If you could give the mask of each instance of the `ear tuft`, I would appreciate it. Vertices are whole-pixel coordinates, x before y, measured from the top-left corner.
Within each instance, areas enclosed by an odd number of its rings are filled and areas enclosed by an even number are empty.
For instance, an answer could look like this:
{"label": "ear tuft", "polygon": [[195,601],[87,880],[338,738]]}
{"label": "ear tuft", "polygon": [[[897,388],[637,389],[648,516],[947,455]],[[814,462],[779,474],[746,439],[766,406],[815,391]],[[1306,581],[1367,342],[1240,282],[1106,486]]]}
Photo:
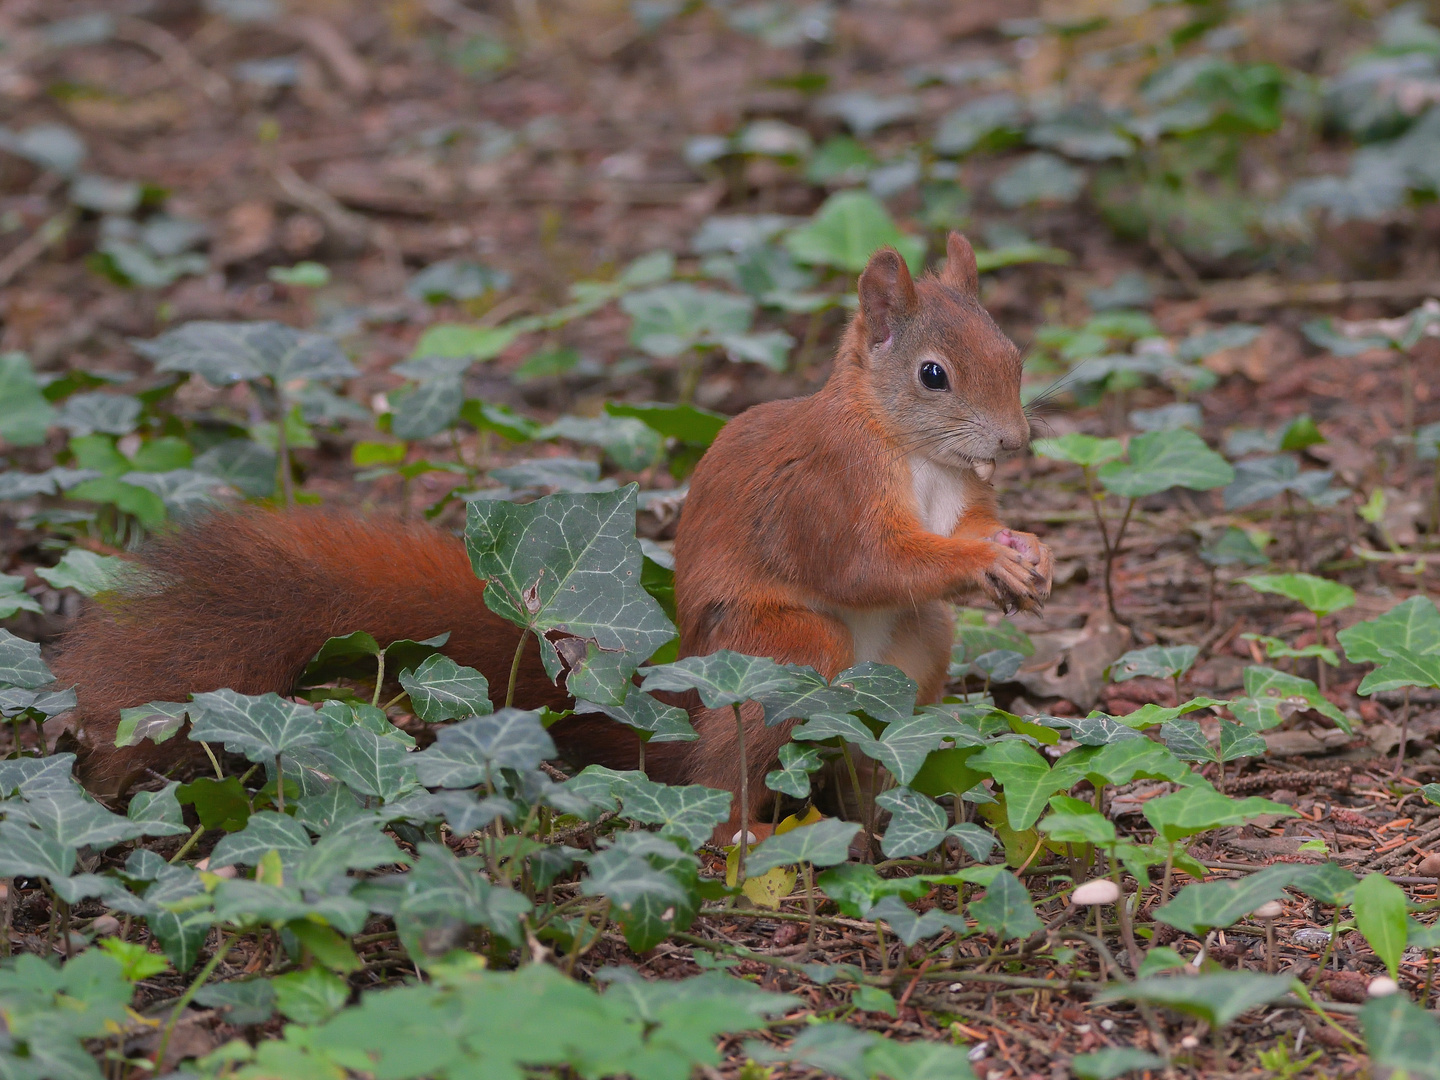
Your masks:
{"label": "ear tuft", "polygon": [[973,297],[978,296],[978,269],[975,253],[969,241],[959,232],[951,231],[947,240],[947,260],[939,276],[942,284],[965,295]]}
{"label": "ear tuft", "polygon": [[917,306],[915,287],[907,265],[895,249],[886,246],[874,253],[860,277],[858,288],[861,314],[865,325],[868,345],[873,346],[891,336],[897,323],[913,314]]}

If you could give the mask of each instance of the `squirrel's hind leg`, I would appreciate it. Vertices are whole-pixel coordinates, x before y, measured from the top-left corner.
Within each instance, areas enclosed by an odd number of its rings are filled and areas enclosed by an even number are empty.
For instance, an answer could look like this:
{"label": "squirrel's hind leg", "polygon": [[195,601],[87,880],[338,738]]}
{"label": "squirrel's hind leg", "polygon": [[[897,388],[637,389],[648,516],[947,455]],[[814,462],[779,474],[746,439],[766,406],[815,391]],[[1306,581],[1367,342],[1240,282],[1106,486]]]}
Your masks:
{"label": "squirrel's hind leg", "polygon": [[[854,655],[851,634],[840,619],[805,608],[794,607],[743,613],[729,610],[723,625],[723,635],[706,643],[706,652],[727,648],[750,655],[771,657],[779,662],[811,665],[828,679],[851,665]],[[732,708],[694,710],[690,719],[701,737],[690,745],[686,770],[688,781],[733,792],[731,820],[715,829],[715,843],[729,844],[741,827],[741,789],[740,740]],[[761,810],[771,803],[772,794],[764,786],[764,775],[776,766],[780,747],[788,741],[794,720],[766,727],[761,707],[752,702],[741,706],[745,764],[744,773],[748,778],[750,828],[758,836],[767,831],[756,824]]]}

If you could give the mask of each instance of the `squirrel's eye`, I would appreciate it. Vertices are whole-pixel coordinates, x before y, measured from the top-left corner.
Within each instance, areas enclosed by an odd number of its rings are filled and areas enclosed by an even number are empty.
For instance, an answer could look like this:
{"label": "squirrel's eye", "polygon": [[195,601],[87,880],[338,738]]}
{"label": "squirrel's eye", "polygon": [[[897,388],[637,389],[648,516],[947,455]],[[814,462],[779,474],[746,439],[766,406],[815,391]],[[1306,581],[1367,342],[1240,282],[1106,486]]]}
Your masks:
{"label": "squirrel's eye", "polygon": [[937,391],[949,390],[949,381],[945,369],[938,363],[932,361],[922,364],[919,370],[919,377],[922,385],[927,389]]}

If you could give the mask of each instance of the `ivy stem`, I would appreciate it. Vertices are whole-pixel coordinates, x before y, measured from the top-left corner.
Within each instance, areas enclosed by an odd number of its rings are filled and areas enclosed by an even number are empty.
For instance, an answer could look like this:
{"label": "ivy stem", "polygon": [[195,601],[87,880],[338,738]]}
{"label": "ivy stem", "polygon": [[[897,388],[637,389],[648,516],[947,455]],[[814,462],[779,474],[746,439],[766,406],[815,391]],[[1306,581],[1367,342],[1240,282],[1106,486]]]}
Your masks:
{"label": "ivy stem", "polygon": [[1396,760],[1393,775],[1397,777],[1401,774],[1403,766],[1406,747],[1408,739],[1408,728],[1410,720],[1410,713],[1411,687],[1407,686],[1404,691],[1404,699],[1402,707],[1402,714],[1401,731],[1396,753]]}
{"label": "ivy stem", "polygon": [[295,504],[292,472],[287,429],[289,408],[283,390],[277,386],[277,472],[284,504],[287,509],[292,508]]}
{"label": "ivy stem", "polygon": [[522,629],[513,658],[508,681],[505,702],[505,708],[513,706],[514,697],[522,655],[527,637],[527,631]]}
{"label": "ivy stem", "polygon": [[742,888],[745,882],[746,856],[749,844],[749,828],[750,817],[748,768],[744,726],[739,702],[731,704],[735,719],[740,776],[740,826],[738,843],[736,883]]}
{"label": "ivy stem", "polygon": [[1122,936],[1134,975],[1138,977],[1142,961],[1141,952],[1135,937],[1132,918],[1128,906],[1129,897],[1125,893],[1122,885],[1119,861],[1111,858],[1111,878],[1120,892],[1116,905],[1117,916]]}
{"label": "ivy stem", "polygon": [[372,706],[378,709],[386,670],[386,650],[382,649],[377,655],[377,672],[375,686],[372,698]]}
{"label": "ivy stem", "polygon": [[206,831],[206,827],[202,823],[196,829],[180,848],[167,862],[172,865],[176,864],[191,850]]}
{"label": "ivy stem", "polygon": [[175,1028],[183,1012],[204,983],[217,968],[237,938],[233,934],[230,938],[222,940],[216,951],[188,987],[175,1006],[161,1036],[153,1061],[154,1074],[159,1076],[165,1055]]}
{"label": "ivy stem", "polygon": [[277,786],[276,799],[276,808],[279,813],[285,814],[284,782],[282,762],[282,755],[277,753],[275,757],[276,782]]}
{"label": "ivy stem", "polygon": [[[862,821],[868,821],[864,795],[852,754],[848,742],[842,741],[841,748],[843,758],[846,764],[857,802],[857,812],[860,816]],[[871,859],[870,845],[867,838],[867,842],[864,847],[864,861],[868,863]]]}
{"label": "ivy stem", "polygon": [[804,876],[807,920],[807,932],[805,948],[801,958],[808,957],[814,946],[816,932],[813,869],[812,864],[807,861],[801,864],[802,871]]}
{"label": "ivy stem", "polygon": [[1334,911],[1330,933],[1315,970],[1309,982],[1309,988],[1313,989],[1318,982],[1332,951],[1334,942],[1338,936],[1340,919],[1340,906],[1336,905]]}
{"label": "ivy stem", "polygon": [[218,760],[209,743],[201,741],[201,745],[206,755],[209,759],[214,769],[217,780],[223,781],[224,777],[224,772]]}

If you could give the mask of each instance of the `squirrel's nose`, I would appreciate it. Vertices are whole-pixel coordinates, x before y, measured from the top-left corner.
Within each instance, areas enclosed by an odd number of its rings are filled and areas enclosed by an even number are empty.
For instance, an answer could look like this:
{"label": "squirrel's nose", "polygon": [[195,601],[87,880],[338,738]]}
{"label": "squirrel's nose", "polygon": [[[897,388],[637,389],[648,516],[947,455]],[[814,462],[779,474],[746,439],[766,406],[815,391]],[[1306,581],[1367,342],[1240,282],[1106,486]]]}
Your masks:
{"label": "squirrel's nose", "polygon": [[1025,447],[1029,440],[1029,431],[1011,430],[1001,434],[999,442],[1002,449],[1008,452],[1015,452]]}

